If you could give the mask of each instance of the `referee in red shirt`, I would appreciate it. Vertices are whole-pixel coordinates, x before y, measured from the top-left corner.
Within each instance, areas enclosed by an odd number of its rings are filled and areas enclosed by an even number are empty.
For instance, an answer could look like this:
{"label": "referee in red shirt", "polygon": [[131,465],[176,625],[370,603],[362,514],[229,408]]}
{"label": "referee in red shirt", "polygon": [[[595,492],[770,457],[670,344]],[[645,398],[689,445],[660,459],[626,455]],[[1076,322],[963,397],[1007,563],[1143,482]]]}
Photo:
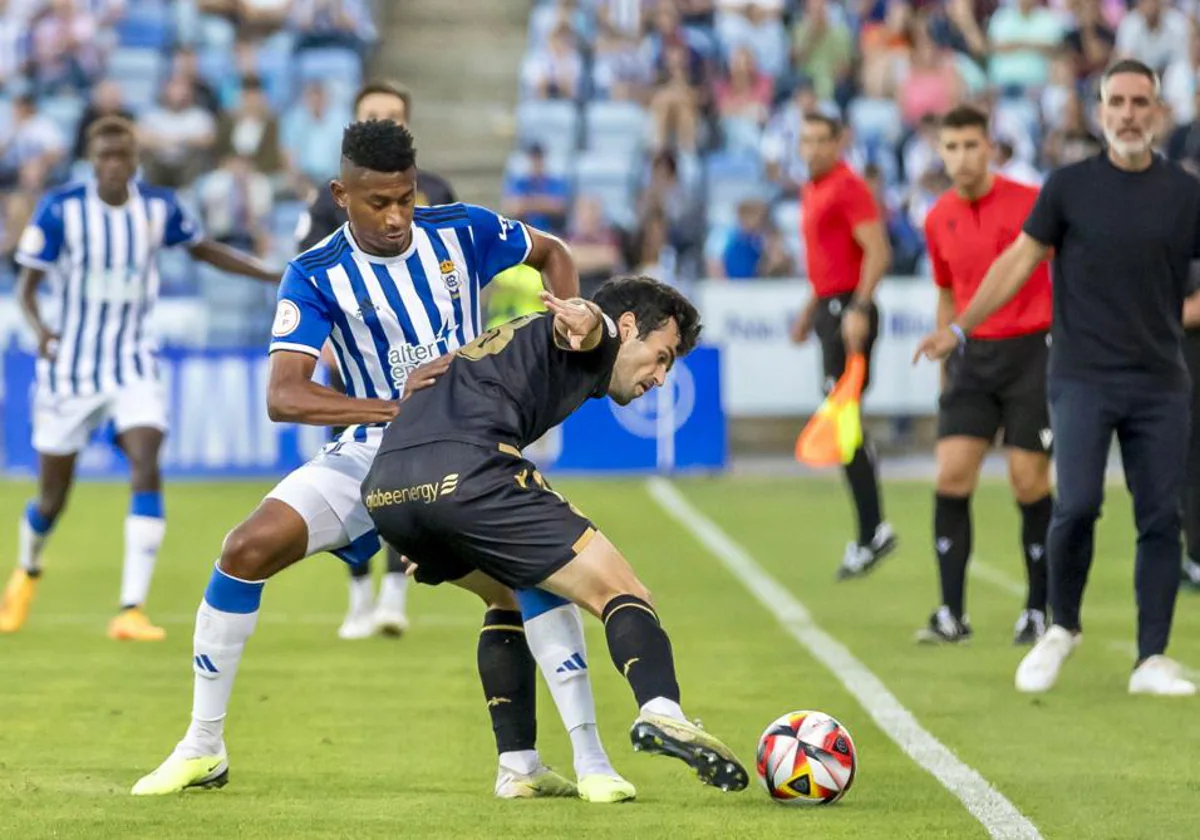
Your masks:
{"label": "referee in red shirt", "polygon": [[[1047,588],[1045,544],[1053,507],[1050,488],[1050,420],[1045,386],[1052,299],[1048,262],[1041,262],[1017,295],[978,326],[961,350],[947,359],[939,405],[934,540],[940,575],[942,603],[918,635],[919,642],[954,643],[970,638],[972,631],[964,616],[964,589],[972,542],[971,500],[984,458],[1001,429],[1008,453],[1010,482],[1022,519],[1021,535],[1028,581],[1027,603],[1016,624],[1014,643],[1033,644],[1045,632]],[[925,237],[934,280],[939,289],[937,325],[943,330],[967,307],[992,263],[1014,241],[1037,200],[1038,190],[989,172],[992,151],[986,114],[969,106],[959,106],[943,116],[939,131],[939,153],[953,185],[935,204],[925,220]]]}
{"label": "referee in red shirt", "polygon": [[[807,114],[801,132],[801,154],[810,174],[801,191],[802,225],[809,277],[814,292],[792,329],[792,340],[802,344],[815,329],[821,347],[825,390],[827,394],[844,371],[848,350],[867,355],[867,383],[870,378],[870,357],[878,332],[879,314],[872,297],[891,261],[890,247],[874,198],[865,182],[841,160],[842,126],[835,120],[820,114]],[[895,548],[896,537],[891,526],[883,520],[876,465],[872,449],[866,439],[844,469],[857,511],[858,539],[849,543],[837,575],[842,580],[866,573]]]}

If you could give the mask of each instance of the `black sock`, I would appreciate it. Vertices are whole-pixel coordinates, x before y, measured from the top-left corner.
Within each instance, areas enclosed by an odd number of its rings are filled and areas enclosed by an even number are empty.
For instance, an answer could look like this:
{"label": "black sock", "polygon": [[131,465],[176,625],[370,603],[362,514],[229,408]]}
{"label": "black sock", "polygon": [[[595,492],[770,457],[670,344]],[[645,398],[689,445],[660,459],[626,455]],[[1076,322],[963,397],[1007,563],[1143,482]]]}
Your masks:
{"label": "black sock", "polygon": [[389,545],[386,550],[386,571],[390,574],[405,574],[407,564],[403,559],[401,554]]}
{"label": "black sock", "polygon": [[489,609],[486,614],[478,646],[478,668],[499,753],[534,749],[536,742],[536,701],[535,684],[536,662],[527,645],[520,611]]}
{"label": "black sock", "polygon": [[855,452],[850,463],[844,466],[844,472],[850,488],[856,510],[858,523],[858,545],[869,545],[873,540],[876,530],[883,520],[875,461],[866,441]]}
{"label": "black sock", "polygon": [[1034,502],[1020,505],[1022,520],[1022,532],[1021,537],[1027,574],[1028,592],[1026,609],[1045,612],[1047,607],[1047,578],[1046,541],[1053,508],[1053,497],[1048,495]]}
{"label": "black sock", "polygon": [[961,621],[964,613],[965,585],[966,572],[972,546],[972,525],[970,505],[971,497],[948,496],[938,493],[935,497],[934,529],[935,547],[938,559],[943,604],[947,606],[955,617]]}
{"label": "black sock", "polygon": [[363,562],[349,565],[350,576],[355,579],[359,579],[370,576],[371,572],[371,565],[369,560]]}
{"label": "black sock", "polygon": [[676,677],[671,644],[652,607],[642,599],[629,595],[622,595],[614,598],[605,605],[602,615],[610,654],[616,667],[630,683],[639,707],[658,696],[679,702],[680,692]]}

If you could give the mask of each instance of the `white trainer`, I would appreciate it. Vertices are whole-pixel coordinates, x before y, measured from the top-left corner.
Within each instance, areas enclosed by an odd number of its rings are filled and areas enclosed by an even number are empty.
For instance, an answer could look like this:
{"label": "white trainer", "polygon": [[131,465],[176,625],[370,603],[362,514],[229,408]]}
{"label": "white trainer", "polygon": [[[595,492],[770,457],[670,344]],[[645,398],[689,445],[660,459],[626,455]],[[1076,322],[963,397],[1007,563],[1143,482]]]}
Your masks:
{"label": "white trainer", "polygon": [[409,628],[409,622],[403,610],[396,610],[383,603],[382,599],[376,607],[371,616],[373,632],[392,637],[401,637]]}
{"label": "white trainer", "polygon": [[1141,694],[1163,696],[1191,696],[1197,693],[1196,685],[1182,676],[1182,668],[1179,663],[1163,655],[1155,655],[1148,658],[1131,673],[1128,688],[1130,694]]}
{"label": "white trainer", "polygon": [[1015,677],[1015,685],[1018,691],[1029,693],[1039,693],[1047,691],[1056,683],[1062,665],[1081,641],[1081,634],[1074,634],[1059,625],[1052,625],[1023,659],[1018,667]]}
{"label": "white trainer", "polygon": [[345,640],[359,640],[371,637],[375,631],[375,621],[374,612],[369,608],[362,608],[352,609],[348,611],[338,631],[338,638]]}

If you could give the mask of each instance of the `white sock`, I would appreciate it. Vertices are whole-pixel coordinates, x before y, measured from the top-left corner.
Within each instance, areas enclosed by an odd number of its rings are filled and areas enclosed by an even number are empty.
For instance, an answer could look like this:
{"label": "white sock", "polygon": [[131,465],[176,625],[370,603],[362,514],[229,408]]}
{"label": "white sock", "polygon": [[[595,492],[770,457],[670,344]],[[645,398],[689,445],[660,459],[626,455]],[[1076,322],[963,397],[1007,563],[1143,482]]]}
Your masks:
{"label": "white sock", "polygon": [[120,599],[121,607],[142,606],[147,598],[159,549],[164,538],[166,524],[163,518],[136,515],[130,514],[125,519],[125,550]]}
{"label": "white sock", "polygon": [[586,659],[586,647],[581,614],[575,604],[565,604],[524,621],[526,639],[549,688],[564,724],[570,735],[574,753],[574,765],[577,776],[596,774],[616,775],[600,741],[596,724],[595,706]]}
{"label": "white sock", "polygon": [[[19,519],[18,565],[28,573],[35,575],[41,571],[41,556],[43,547],[50,531],[51,524],[41,520],[31,502]],[[35,524],[30,521],[31,513],[38,520],[37,525],[45,527],[40,531],[35,528]]]}
{"label": "white sock", "polygon": [[389,612],[402,614],[406,613],[408,578],[404,573],[391,572],[384,575],[380,591],[379,602],[379,607]]}
{"label": "white sock", "polygon": [[650,700],[641,707],[642,714],[652,714],[672,718],[678,720],[687,720],[679,703],[664,697],[657,697]]}
{"label": "white sock", "polygon": [[349,603],[349,612],[354,613],[369,612],[372,606],[373,594],[372,580],[370,576],[351,577],[349,585],[350,596]]}
{"label": "white sock", "polygon": [[515,773],[528,776],[540,769],[542,763],[537,750],[529,750],[513,751],[500,753],[499,758],[500,766]]}
{"label": "white sock", "polygon": [[206,596],[198,609],[194,638],[194,694],[191,726],[177,750],[188,758],[217,754],[222,747],[223,726],[236,674],[245,644],[254,631],[259,612],[235,613],[219,610],[209,604]]}

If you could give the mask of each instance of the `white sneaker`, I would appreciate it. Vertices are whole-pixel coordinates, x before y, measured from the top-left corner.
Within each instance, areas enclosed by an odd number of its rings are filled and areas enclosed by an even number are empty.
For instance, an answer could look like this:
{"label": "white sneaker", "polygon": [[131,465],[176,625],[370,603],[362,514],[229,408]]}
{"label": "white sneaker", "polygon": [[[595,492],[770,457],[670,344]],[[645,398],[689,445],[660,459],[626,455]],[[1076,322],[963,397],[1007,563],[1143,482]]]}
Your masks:
{"label": "white sneaker", "polygon": [[496,797],[504,799],[516,799],[554,797],[578,797],[578,789],[576,785],[544,765],[540,765],[534,772],[527,774],[520,773],[501,766],[498,771],[494,792]]}
{"label": "white sneaker", "polygon": [[364,609],[360,608],[348,611],[338,631],[339,638],[346,640],[357,640],[369,638],[375,631],[375,623],[373,611],[368,608]]}
{"label": "white sneaker", "polygon": [[1040,693],[1049,690],[1055,683],[1062,665],[1081,641],[1081,634],[1073,634],[1061,626],[1052,625],[1019,664],[1015,677],[1015,685],[1018,691],[1029,693]]}
{"label": "white sneaker", "polygon": [[1163,655],[1155,655],[1148,658],[1131,673],[1128,688],[1130,694],[1143,694],[1163,696],[1190,696],[1196,694],[1197,686],[1182,676],[1182,669],[1179,663]]}
{"label": "white sneaker", "polygon": [[373,631],[389,637],[401,637],[409,628],[409,622],[404,612],[390,607],[381,601],[376,607],[371,616],[372,626]]}

